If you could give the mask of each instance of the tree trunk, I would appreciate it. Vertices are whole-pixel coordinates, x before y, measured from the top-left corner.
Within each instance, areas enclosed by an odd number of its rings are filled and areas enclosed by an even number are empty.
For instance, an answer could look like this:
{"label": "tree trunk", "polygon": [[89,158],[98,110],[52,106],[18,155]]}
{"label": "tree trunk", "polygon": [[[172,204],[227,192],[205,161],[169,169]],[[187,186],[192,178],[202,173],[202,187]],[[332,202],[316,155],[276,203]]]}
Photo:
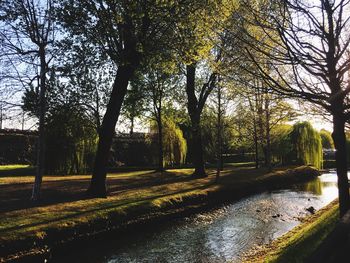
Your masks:
{"label": "tree trunk", "polygon": [[206,177],[207,175],[205,171],[205,168],[203,156],[203,150],[201,132],[199,117],[195,120],[192,120],[192,149],[194,166],[195,170],[192,176],[195,177]]}
{"label": "tree trunk", "polygon": [[107,193],[106,192],[106,168],[108,161],[110,153],[110,149],[115,131],[115,127],[119,116],[121,108],[127,89],[128,83],[132,76],[135,70],[135,68],[130,65],[120,65],[118,68],[117,73],[115,78],[111,95],[107,107],[106,112],[103,118],[102,124],[99,131],[99,139],[97,151],[95,161],[93,173],[88,191],[88,194],[93,197],[105,197]]}
{"label": "tree trunk", "polygon": [[258,140],[257,127],[255,119],[253,124],[254,130],[254,138],[255,154],[255,168],[258,169],[259,167],[259,157],[258,144]]}
{"label": "tree trunk", "polygon": [[130,134],[131,136],[134,132],[134,118],[132,115],[131,120],[130,130]]}
{"label": "tree trunk", "polygon": [[163,148],[163,136],[162,132],[163,128],[161,115],[161,111],[159,108],[157,115],[158,134],[158,152],[159,156],[158,169],[161,173],[162,172],[164,171],[164,166],[163,155],[164,157]]}
{"label": "tree trunk", "polygon": [[248,96],[248,100],[250,108],[250,109],[253,115],[253,134],[255,153],[255,168],[258,169],[259,167],[259,160],[258,143],[257,125],[257,120],[255,108],[257,107],[257,97],[255,93],[255,107],[254,107],[252,102],[250,98]]}
{"label": "tree trunk", "polygon": [[332,137],[334,141],[336,152],[335,156],[336,160],[336,165],[338,180],[339,201],[340,217],[344,215],[350,207],[350,203],[349,186],[347,174],[347,158],[346,139],[344,130],[345,128],[345,122],[342,116],[334,115],[333,116],[333,130]]}
{"label": "tree trunk", "polygon": [[46,63],[45,46],[39,46],[40,64],[40,87],[38,111],[39,117],[39,122],[37,150],[37,167],[35,179],[33,187],[32,192],[31,200],[35,202],[40,198],[42,179],[44,172],[45,166],[44,168],[45,158],[45,124],[46,102],[46,76],[47,68]]}
{"label": "tree trunk", "polygon": [[222,149],[222,107],[221,102],[222,104],[221,98],[222,94],[221,93],[221,89],[219,81],[218,80],[217,86],[218,94],[217,92],[218,98],[218,106],[217,125],[217,163],[216,182],[220,181],[219,180],[220,174],[223,169]]}
{"label": "tree trunk", "polygon": [[268,92],[266,87],[265,90],[265,116],[266,134],[266,139],[265,158],[265,162],[266,166],[270,172],[272,170],[271,159],[271,145],[270,126],[270,100],[268,96]]}
{"label": "tree trunk", "polygon": [[191,146],[192,150],[192,157],[195,169],[195,170],[192,176],[195,177],[206,177],[203,155],[203,148],[202,143],[200,121],[200,117],[201,111],[198,106],[198,101],[195,94],[195,79],[196,63],[187,65],[186,71],[186,91],[188,100],[187,104],[188,112],[190,116],[191,122],[192,142]]}

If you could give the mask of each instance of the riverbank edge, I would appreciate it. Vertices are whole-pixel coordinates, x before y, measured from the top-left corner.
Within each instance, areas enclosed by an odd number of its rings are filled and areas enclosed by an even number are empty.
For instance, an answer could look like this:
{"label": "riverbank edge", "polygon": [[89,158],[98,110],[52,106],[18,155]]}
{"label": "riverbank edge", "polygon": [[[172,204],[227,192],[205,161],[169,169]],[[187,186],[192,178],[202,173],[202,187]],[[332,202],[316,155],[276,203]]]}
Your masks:
{"label": "riverbank edge", "polygon": [[315,168],[307,166],[294,168],[280,171],[275,171],[252,181],[248,181],[206,189],[199,191],[191,191],[180,194],[176,194],[163,198],[156,198],[129,208],[129,211],[121,213],[118,211],[109,211],[106,215],[94,217],[90,221],[78,224],[67,224],[67,226],[58,228],[48,228],[45,232],[38,235],[28,236],[20,240],[10,240],[2,244],[0,248],[1,255],[0,262],[30,262],[36,260],[44,259],[66,250],[71,250],[75,247],[81,247],[86,242],[91,242],[91,239],[103,239],[108,238],[108,235],[122,235],[132,229],[159,224],[170,219],[179,218],[206,210],[225,203],[235,201],[247,196],[265,191],[281,189],[291,184],[304,182],[310,180],[319,175],[319,172]]}
{"label": "riverbank edge", "polygon": [[319,210],[314,214],[301,219],[301,224],[295,227],[280,237],[274,240],[269,244],[257,247],[247,252],[242,261],[245,263],[257,263],[261,262],[278,263],[284,263],[303,262],[309,258],[322,242],[332,231],[336,226],[339,221],[339,204],[337,198],[327,205]]}

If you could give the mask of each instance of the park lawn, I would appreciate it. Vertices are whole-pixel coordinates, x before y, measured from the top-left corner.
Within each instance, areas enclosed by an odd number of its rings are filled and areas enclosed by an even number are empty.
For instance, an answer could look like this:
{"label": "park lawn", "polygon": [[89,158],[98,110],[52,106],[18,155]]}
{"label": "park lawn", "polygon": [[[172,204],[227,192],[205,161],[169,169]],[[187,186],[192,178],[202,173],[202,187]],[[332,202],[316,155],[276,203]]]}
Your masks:
{"label": "park lawn", "polygon": [[7,170],[19,169],[24,168],[29,168],[30,166],[31,165],[19,164],[13,164],[9,165],[0,165],[0,171]]}
{"label": "park lawn", "polygon": [[[67,181],[82,180],[89,180],[91,177],[91,175],[73,175],[69,176],[65,175],[48,175],[50,176],[45,176],[43,177],[43,181],[49,182],[58,181],[69,180]],[[30,183],[34,183],[34,176],[8,176],[4,177],[0,177],[0,185],[3,184],[17,184]],[[136,171],[126,172],[122,173],[108,174],[108,178],[120,178],[125,177],[125,178],[137,176],[142,175],[144,175],[148,173],[155,172],[152,170],[144,170],[142,171]]]}
{"label": "park lawn", "polygon": [[304,218],[302,223],[279,238],[273,241],[269,244],[256,249],[248,253],[243,261],[246,263],[266,262],[275,263],[291,263],[304,262],[317,248],[327,236],[335,227],[339,220],[339,207],[338,200],[335,200],[314,214]]}
{"label": "park lawn", "polygon": [[[302,180],[309,179],[317,173],[312,167],[301,167],[289,170],[285,168],[281,170],[270,173],[263,169],[258,170],[246,167],[223,170],[219,183],[214,183],[215,171],[210,169],[208,178],[190,179],[191,169],[185,169],[169,170],[162,175],[153,171],[143,171],[113,174],[108,175],[109,194],[108,198],[99,198],[87,199],[80,195],[76,196],[68,196],[73,191],[84,193],[89,181],[90,176],[72,176],[44,177],[43,186],[43,193],[49,193],[56,192],[56,194],[46,196],[49,203],[43,203],[36,207],[26,206],[16,210],[17,205],[29,197],[23,193],[18,194],[18,188],[28,187],[26,194],[30,194],[30,189],[34,178],[26,177],[8,177],[0,178],[0,199],[3,205],[0,215],[0,249],[7,254],[15,253],[19,251],[34,249],[41,246],[51,245],[58,241],[63,241],[84,235],[105,231],[116,226],[124,224],[129,221],[155,213],[160,213],[166,210],[175,210],[182,206],[202,205],[211,199],[220,201],[219,194],[225,192],[237,197],[244,195],[244,191],[248,193],[260,190],[264,184],[267,189],[275,183],[280,184],[288,181],[292,182],[299,176]],[[62,195],[69,198],[60,199]]]}

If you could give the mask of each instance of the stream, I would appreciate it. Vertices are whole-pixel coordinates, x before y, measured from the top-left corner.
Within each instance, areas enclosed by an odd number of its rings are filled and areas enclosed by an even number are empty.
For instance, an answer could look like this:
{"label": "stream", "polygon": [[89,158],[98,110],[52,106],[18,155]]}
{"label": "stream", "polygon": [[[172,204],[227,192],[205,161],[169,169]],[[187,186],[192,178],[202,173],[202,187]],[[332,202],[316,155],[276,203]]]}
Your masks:
{"label": "stream", "polygon": [[287,189],[257,194],[215,209],[178,220],[161,225],[157,228],[147,229],[132,234],[121,241],[118,238],[92,245],[80,251],[78,250],[63,259],[54,258],[52,262],[89,262],[93,263],[160,262],[239,262],[242,255],[255,246],[268,243],[300,224],[300,218],[311,214],[306,208],[313,207],[318,210],[326,205],[336,198],[338,193],[336,184],[337,178],[335,172],[329,172],[309,182],[291,186]]}

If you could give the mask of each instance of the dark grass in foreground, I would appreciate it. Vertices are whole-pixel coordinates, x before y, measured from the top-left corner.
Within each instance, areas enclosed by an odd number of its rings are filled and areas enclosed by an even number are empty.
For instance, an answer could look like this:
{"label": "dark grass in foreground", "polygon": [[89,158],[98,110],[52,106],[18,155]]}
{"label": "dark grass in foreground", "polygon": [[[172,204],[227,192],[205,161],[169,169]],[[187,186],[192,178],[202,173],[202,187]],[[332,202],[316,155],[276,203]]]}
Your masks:
{"label": "dark grass in foreground", "polygon": [[45,246],[51,247],[58,243],[109,230],[132,221],[136,221],[157,213],[161,214],[172,213],[180,208],[187,208],[194,205],[201,206],[205,205],[209,202],[218,203],[239,198],[243,196],[282,185],[309,180],[318,173],[311,167],[302,167],[290,170],[284,169],[270,173],[263,169],[257,170],[246,167],[225,170],[218,184],[214,183],[215,179],[215,170],[209,171],[209,177],[193,180],[190,176],[192,169],[171,170],[162,175],[151,171],[143,171],[108,175],[109,194],[108,198],[81,199],[89,181],[90,176],[74,176],[48,177],[44,178],[43,191],[47,203],[41,203],[39,207],[21,206],[22,202],[28,198],[33,178],[27,177],[10,177],[0,178],[0,199],[5,208],[0,213],[0,255],[22,254],[37,253]]}
{"label": "dark grass in foreground", "polygon": [[304,262],[316,249],[327,236],[334,228],[339,220],[338,201],[337,199],[325,207],[316,212],[315,214],[304,218],[301,224],[274,241],[270,244],[256,249],[248,253],[245,258],[244,262],[249,263],[265,262],[282,263],[291,263]]}

